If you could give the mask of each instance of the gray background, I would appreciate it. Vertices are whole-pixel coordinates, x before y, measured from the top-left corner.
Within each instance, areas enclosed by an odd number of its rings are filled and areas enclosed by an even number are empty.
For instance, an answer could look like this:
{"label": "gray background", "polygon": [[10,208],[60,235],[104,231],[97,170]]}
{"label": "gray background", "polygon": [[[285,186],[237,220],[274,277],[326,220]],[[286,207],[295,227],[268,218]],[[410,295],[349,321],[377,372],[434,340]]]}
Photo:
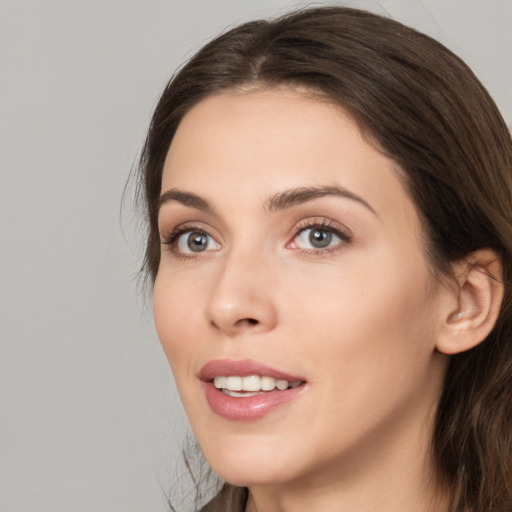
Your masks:
{"label": "gray background", "polygon": [[[0,294],[0,512],[119,511],[166,511],[162,491],[172,480],[172,462],[180,446],[185,424],[169,370],[153,329],[150,302],[138,294],[134,277],[138,269],[142,236],[128,195],[120,220],[120,205],[123,188],[143,141],[152,108],[171,71],[212,35],[238,21],[279,13],[307,2],[239,0],[138,1],[134,0],[4,0],[0,2],[0,170]],[[345,2],[393,16],[438,38],[466,60],[489,89],[510,126],[512,115],[512,0],[385,0]]]}

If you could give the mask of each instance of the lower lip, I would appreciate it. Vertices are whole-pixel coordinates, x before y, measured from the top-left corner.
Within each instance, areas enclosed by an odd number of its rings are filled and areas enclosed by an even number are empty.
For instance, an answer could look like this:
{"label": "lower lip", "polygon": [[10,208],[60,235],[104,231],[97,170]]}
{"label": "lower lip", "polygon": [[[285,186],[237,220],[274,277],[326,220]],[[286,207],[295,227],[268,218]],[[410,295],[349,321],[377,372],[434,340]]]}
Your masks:
{"label": "lower lip", "polygon": [[231,397],[225,394],[214,386],[213,382],[209,382],[205,384],[206,398],[211,409],[218,415],[226,419],[236,421],[250,421],[262,418],[274,409],[287,403],[301,393],[304,388],[304,383],[296,387],[281,391],[277,390],[262,393],[258,395],[247,397]]}

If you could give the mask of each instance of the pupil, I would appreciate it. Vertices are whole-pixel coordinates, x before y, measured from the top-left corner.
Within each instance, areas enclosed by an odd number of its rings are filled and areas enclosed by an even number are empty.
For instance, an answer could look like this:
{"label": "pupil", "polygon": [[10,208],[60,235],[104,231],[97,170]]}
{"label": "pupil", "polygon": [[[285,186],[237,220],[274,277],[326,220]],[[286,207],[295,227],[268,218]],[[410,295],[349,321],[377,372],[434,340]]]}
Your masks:
{"label": "pupil", "polygon": [[322,230],[312,230],[310,236],[310,241],[312,245],[317,248],[322,248],[327,247],[330,243],[332,239],[332,233]]}
{"label": "pupil", "polygon": [[188,236],[187,244],[190,250],[194,252],[199,252],[205,250],[207,246],[207,238],[204,233],[197,232],[193,232]]}

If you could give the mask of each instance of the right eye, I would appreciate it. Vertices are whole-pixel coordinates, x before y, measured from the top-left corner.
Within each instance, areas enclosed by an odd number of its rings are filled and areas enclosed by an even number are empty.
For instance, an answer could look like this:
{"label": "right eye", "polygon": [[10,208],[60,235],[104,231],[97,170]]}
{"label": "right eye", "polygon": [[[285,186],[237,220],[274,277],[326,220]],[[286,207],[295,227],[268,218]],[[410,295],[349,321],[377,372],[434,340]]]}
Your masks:
{"label": "right eye", "polygon": [[199,231],[190,231],[181,234],[177,239],[177,248],[179,252],[188,253],[196,253],[211,250],[219,249],[220,245],[207,233]]}
{"label": "right eye", "polygon": [[207,251],[217,250],[221,247],[214,239],[213,237],[204,231],[193,228],[189,228],[185,229],[179,229],[174,232],[165,240],[162,243],[169,246],[173,252],[183,254],[195,254]]}

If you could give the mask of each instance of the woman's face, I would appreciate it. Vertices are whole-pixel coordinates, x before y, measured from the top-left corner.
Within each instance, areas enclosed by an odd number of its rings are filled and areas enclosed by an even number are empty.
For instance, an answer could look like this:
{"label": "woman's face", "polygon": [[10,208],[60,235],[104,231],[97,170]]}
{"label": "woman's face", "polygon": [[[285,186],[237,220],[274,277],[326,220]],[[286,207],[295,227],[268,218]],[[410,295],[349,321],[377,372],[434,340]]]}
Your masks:
{"label": "woman's face", "polygon": [[163,172],[161,205],[158,218],[161,240],[161,260],[154,290],[154,313],[158,334],[170,363],[189,419],[207,460],[222,477],[237,485],[296,483],[365,471],[393,455],[423,461],[428,443],[431,414],[439,395],[446,360],[434,350],[442,318],[443,287],[431,277],[422,247],[420,223],[415,209],[398,178],[396,165],[367,143],[353,121],[339,108],[296,91],[281,89],[240,92],[211,96],[192,109],[181,122],[168,153]]}

